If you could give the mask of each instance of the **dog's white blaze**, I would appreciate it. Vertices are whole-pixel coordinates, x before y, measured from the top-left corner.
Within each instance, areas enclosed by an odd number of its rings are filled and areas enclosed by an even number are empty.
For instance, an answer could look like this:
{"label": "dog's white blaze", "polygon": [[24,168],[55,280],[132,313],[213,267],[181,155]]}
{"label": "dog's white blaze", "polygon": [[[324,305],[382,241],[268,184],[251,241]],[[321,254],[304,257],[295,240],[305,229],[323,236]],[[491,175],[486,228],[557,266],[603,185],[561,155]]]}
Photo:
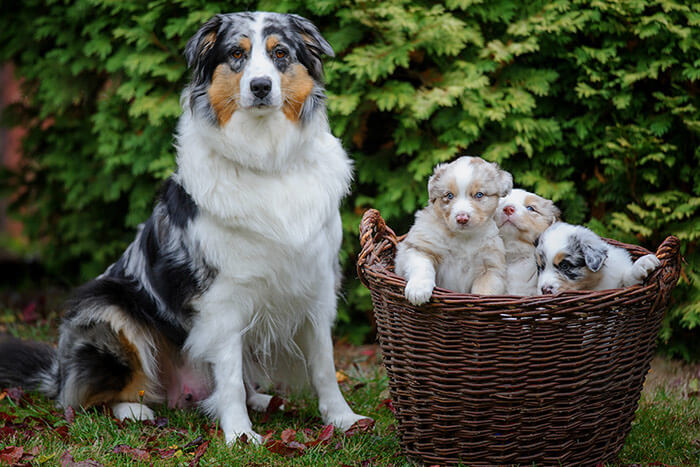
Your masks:
{"label": "dog's white blaze", "polygon": [[[249,107],[253,104],[255,97],[250,88],[251,81],[256,78],[269,78],[273,84],[270,93],[271,106],[274,110],[280,108],[282,104],[281,91],[281,78],[279,72],[272,61],[267,51],[263,35],[264,21],[265,15],[257,13],[255,22],[252,27],[253,31],[251,41],[251,50],[249,59],[246,65],[240,82],[241,98],[241,105],[244,107]],[[271,109],[261,109],[260,112],[267,114]]]}

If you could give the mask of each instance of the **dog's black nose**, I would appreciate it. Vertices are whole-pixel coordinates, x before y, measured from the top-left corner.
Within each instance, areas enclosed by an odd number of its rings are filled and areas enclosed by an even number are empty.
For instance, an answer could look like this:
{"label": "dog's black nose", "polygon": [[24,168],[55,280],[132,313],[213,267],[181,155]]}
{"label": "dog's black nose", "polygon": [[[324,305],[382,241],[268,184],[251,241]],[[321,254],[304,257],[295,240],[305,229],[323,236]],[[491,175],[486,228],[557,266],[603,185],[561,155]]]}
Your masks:
{"label": "dog's black nose", "polygon": [[544,285],[546,286],[542,286],[541,289],[542,294],[546,295],[549,294],[553,294],[554,290],[554,287],[549,285]]}
{"label": "dog's black nose", "polygon": [[271,89],[272,85],[271,79],[267,77],[263,77],[261,78],[255,78],[251,80],[250,84],[250,88],[254,95],[259,98],[263,98],[268,95]]}

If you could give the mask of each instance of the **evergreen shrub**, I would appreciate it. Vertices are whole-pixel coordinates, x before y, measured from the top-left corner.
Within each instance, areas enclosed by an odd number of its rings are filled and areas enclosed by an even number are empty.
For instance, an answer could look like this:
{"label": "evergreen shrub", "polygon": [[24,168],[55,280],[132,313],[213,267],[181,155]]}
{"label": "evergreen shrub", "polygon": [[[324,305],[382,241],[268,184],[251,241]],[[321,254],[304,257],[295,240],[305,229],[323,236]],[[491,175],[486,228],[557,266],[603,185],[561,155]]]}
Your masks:
{"label": "evergreen shrub", "polygon": [[13,210],[24,223],[27,235],[42,248],[44,264],[73,282],[94,276],[116,259],[150,211],[159,184],[174,168],[173,130],[180,111],[179,94],[188,77],[182,53],[186,40],[214,13],[258,9],[300,13],[316,22],[338,55],[326,64],[329,116],[335,134],[342,138],[357,167],[353,193],[342,208],[345,232],[342,254],[346,272],[345,300],[341,303],[339,332],[359,340],[368,330],[369,296],[354,274],[358,222],[364,208],[377,207],[398,233],[407,231],[414,211],[426,202],[426,181],[434,165],[463,152],[497,162],[514,174],[515,184],[556,200],[568,222],[586,224],[602,235],[655,248],[669,233],[681,237],[686,261],[662,337],[670,351],[690,359],[698,349],[700,317],[700,179],[698,137],[700,130],[700,3],[688,1],[622,0],[614,2],[582,1],[448,0],[441,4],[417,0],[371,1],[322,0],[242,1],[28,0],[3,3],[0,18],[0,61],[13,61],[27,98],[7,115],[29,130],[24,143],[25,164],[19,173],[4,173],[4,183],[18,193]]}

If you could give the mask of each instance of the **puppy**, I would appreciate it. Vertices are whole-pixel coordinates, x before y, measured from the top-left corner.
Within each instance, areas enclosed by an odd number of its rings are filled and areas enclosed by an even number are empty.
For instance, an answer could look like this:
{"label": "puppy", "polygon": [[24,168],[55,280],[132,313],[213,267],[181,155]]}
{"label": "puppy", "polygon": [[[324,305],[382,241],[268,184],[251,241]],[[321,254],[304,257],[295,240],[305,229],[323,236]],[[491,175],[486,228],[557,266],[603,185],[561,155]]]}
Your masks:
{"label": "puppy", "polygon": [[342,234],[339,204],[348,191],[353,169],[338,139],[331,134],[325,112],[321,55],[333,55],[332,49],[313,24],[297,15],[257,12],[213,16],[190,40],[184,52],[193,77],[181,96],[183,111],[177,130],[177,170],[167,181],[150,218],[141,226],[132,244],[102,275],[80,288],[68,305],[57,349],[0,338],[0,386],[19,385],[39,389],[66,407],[110,403],[117,418],[153,418],[153,412],[145,404],[168,402],[173,406],[196,404],[220,421],[227,443],[243,435],[255,443],[262,439],[253,429],[246,405],[264,411],[271,397],[255,390],[262,383],[310,383],[317,395],[322,419],[344,431],[362,417],[351,410],[341,394],[335,376],[331,330],[336,313],[336,293],[340,279],[338,257]]}
{"label": "puppy", "polygon": [[628,252],[624,249],[610,245],[590,230],[582,226],[576,226],[561,222],[557,222],[547,229],[539,239],[536,249],[536,260],[539,273],[538,288],[540,294],[552,294],[566,290],[603,290],[629,286],[642,283],[652,271],[658,267],[660,262],[654,254],[645,255],[633,262]]}
{"label": "puppy", "polygon": [[535,259],[535,241],[547,228],[559,219],[560,212],[553,202],[537,195],[521,189],[513,189],[508,196],[501,198],[495,217],[499,230],[499,234],[504,242],[506,257],[506,294],[527,296],[532,295],[537,295],[537,267]]}
{"label": "puppy", "polygon": [[396,272],[407,279],[405,294],[408,301],[416,305],[429,301],[435,285],[462,293],[487,294],[502,294],[505,290],[505,250],[493,217],[500,197],[504,196],[512,189],[512,176],[494,163],[489,163],[480,158],[464,156],[451,163],[437,165],[428,183],[429,205],[416,213],[415,222],[404,240],[398,245],[396,257]]}

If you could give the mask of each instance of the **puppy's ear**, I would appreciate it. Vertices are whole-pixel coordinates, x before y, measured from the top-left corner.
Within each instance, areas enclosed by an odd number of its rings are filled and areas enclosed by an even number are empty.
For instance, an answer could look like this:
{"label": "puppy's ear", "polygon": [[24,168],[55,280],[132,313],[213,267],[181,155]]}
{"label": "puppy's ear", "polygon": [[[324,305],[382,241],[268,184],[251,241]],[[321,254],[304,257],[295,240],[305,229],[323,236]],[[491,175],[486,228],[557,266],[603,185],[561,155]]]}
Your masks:
{"label": "puppy's ear", "polygon": [[325,38],[321,34],[317,27],[309,20],[295,14],[289,14],[289,19],[292,26],[299,35],[306,46],[298,52],[300,62],[308,69],[310,73],[316,80],[321,81],[323,74],[323,67],[321,59],[322,53],[334,58],[335,54],[331,46]]}
{"label": "puppy's ear", "polygon": [[434,169],[433,173],[429,179],[428,184],[429,203],[435,202],[439,198],[443,196],[439,189],[437,185],[441,177],[447,170],[448,163],[443,163],[437,165]]}
{"label": "puppy's ear", "polygon": [[593,272],[598,272],[604,264],[607,258],[607,252],[608,248],[606,243],[591,231],[587,230],[577,236],[584,258],[586,266]]}
{"label": "puppy's ear", "polygon": [[201,63],[209,51],[211,50],[217,39],[218,33],[223,21],[221,15],[215,15],[203,25],[187,43],[184,54],[189,68],[199,69]]}
{"label": "puppy's ear", "polygon": [[551,217],[550,225],[556,222],[560,221],[561,212],[557,206],[550,200],[545,200],[544,206],[547,211]]}
{"label": "puppy's ear", "polygon": [[512,175],[508,172],[500,168],[497,163],[492,163],[494,167],[497,171],[496,183],[499,197],[507,196],[511,191],[513,187],[513,179]]}

